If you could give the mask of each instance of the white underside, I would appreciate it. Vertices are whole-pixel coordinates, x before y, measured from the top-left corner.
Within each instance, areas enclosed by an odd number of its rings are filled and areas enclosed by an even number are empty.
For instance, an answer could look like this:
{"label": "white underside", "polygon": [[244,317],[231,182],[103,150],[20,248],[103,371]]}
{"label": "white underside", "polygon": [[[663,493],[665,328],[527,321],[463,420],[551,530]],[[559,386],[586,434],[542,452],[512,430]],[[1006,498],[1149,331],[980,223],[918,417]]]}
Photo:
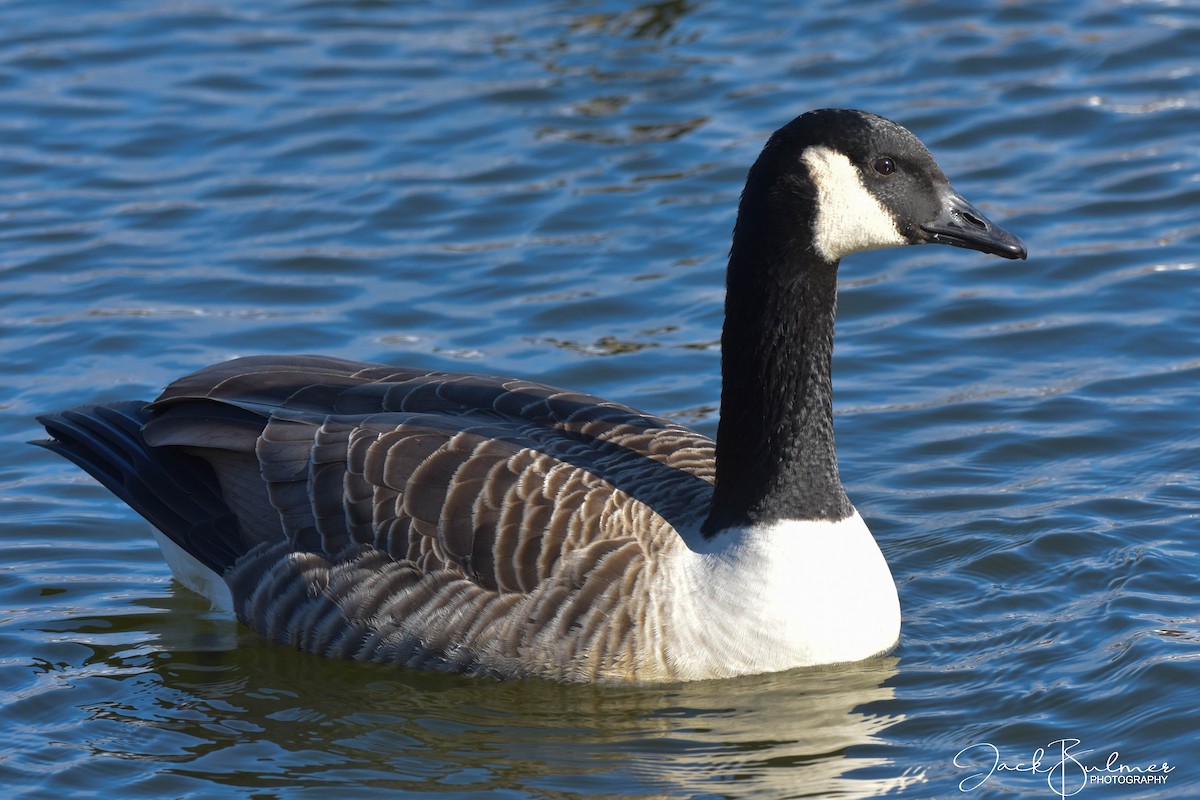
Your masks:
{"label": "white underside", "polygon": [[231,591],[223,578],[159,531],[154,529],[153,533],[160,549],[176,580],[191,590],[208,599],[215,611],[232,613],[234,605]]}
{"label": "white underside", "polygon": [[[900,610],[895,584],[881,552],[858,512],[842,521],[784,521],[764,526],[729,530],[690,549],[682,541],[661,559],[650,580],[650,627],[657,632],[652,645],[670,665],[667,672],[674,680],[697,680],[780,671],[799,667],[858,661],[890,651],[899,640]],[[233,613],[233,598],[225,579],[156,530],[154,536],[177,581],[209,600],[216,612]]]}
{"label": "white underside", "polygon": [[783,521],[764,526],[726,531],[693,551],[681,550],[680,561],[671,565],[664,598],[670,623],[661,628],[670,641],[662,643],[681,677],[697,679],[761,673],[815,665],[858,661],[890,651],[898,641],[901,621],[897,590],[885,559],[858,512],[843,521]]}

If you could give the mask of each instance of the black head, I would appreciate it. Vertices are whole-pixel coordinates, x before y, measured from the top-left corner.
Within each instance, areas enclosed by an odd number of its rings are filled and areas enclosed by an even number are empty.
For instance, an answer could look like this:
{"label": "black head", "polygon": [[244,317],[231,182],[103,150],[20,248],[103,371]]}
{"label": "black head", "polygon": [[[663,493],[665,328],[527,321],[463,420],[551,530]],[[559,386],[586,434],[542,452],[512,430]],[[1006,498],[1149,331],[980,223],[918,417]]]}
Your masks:
{"label": "black head", "polygon": [[1026,248],[1017,237],[993,224],[954,190],[926,147],[910,131],[889,120],[866,112],[843,109],[824,109],[803,114],[773,134],[749,176],[739,220],[748,212],[774,223],[796,225],[799,220],[809,220],[812,250],[829,263],[852,253],[903,245],[935,243],[954,245],[1013,259],[1026,257]]}

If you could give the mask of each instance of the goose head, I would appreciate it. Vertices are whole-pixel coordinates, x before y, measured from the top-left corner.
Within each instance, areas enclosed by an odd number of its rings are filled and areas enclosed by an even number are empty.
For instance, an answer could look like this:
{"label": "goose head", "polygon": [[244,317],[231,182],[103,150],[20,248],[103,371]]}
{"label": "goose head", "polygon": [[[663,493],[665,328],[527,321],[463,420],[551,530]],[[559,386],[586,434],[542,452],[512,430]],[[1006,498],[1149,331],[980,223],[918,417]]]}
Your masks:
{"label": "goose head", "polygon": [[726,318],[722,336],[722,402],[716,449],[716,482],[712,506],[702,532],[708,537],[726,528],[784,520],[842,520],[854,512],[840,481],[834,442],[831,369],[839,261],[852,253],[909,245],[946,244],[1013,259],[1025,259],[1027,249],[1017,237],[995,225],[954,189],[925,146],[907,129],[882,117],[856,110],[830,109],[806,112],[775,132],[750,170],[740,204],[726,276]]}
{"label": "goose head", "polygon": [[832,264],[852,253],[916,244],[947,244],[1012,259],[1025,259],[1027,250],[1019,238],[997,226],[954,189],[926,147],[907,129],[887,119],[866,112],[844,109],[825,109],[803,114],[773,134],[749,175],[738,224],[758,219],[776,230],[755,231],[754,239],[774,242],[789,249],[808,245],[809,253],[778,253],[786,260],[815,257]]}

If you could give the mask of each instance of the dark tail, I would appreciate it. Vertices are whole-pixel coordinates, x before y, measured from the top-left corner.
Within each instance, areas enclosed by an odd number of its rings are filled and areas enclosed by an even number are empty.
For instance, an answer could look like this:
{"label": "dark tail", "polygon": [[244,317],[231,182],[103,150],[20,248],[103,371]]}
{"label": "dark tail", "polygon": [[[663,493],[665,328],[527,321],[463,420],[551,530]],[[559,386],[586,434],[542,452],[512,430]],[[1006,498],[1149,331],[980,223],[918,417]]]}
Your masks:
{"label": "dark tail", "polygon": [[150,416],[143,401],[128,401],[102,405],[84,406],[38,417],[53,439],[31,442],[64,456],[88,473],[185,550],[221,575],[245,550],[234,514],[224,500],[215,475],[208,464],[173,447],[148,447],[141,430]]}

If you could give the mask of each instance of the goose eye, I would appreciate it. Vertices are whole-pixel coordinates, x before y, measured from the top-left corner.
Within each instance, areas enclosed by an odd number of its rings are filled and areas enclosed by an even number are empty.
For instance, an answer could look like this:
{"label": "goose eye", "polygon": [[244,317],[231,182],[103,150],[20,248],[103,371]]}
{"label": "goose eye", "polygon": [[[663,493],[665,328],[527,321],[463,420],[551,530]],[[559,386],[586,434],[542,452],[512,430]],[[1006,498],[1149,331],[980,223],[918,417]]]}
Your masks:
{"label": "goose eye", "polygon": [[895,172],[896,168],[894,161],[888,157],[880,157],[874,161],[873,166],[876,172],[882,175],[889,175]]}

